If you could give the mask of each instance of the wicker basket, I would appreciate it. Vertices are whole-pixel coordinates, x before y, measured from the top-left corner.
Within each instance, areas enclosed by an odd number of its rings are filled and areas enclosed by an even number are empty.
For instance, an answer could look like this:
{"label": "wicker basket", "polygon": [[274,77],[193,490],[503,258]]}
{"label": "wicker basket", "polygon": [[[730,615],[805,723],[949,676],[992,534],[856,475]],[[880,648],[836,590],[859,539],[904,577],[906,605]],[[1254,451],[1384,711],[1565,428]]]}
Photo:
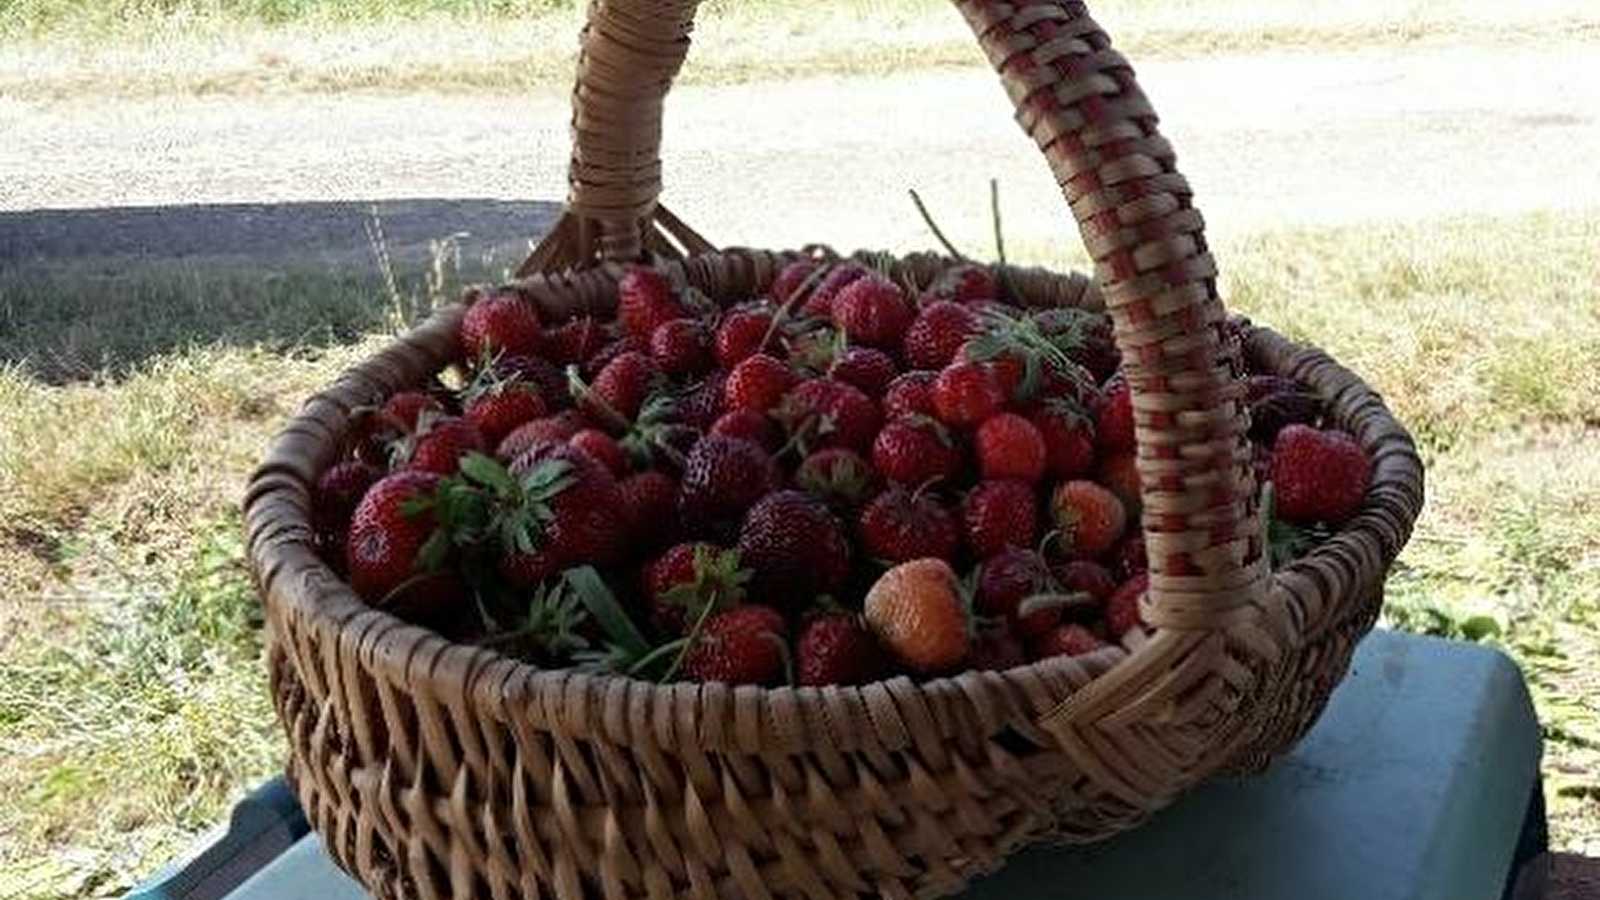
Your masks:
{"label": "wicker basket", "polygon": [[[456,644],[368,607],[313,554],[309,487],[346,444],[352,409],[420,383],[452,361],[463,306],[448,307],[310,400],[276,440],[249,488],[246,506],[251,561],[266,605],[272,692],[290,743],[289,776],[334,859],[380,898],[929,897],[949,893],[1032,840],[1094,841],[1127,828],[1210,775],[1264,766],[1312,724],[1380,607],[1383,580],[1422,506],[1422,469],[1411,440],[1372,390],[1323,354],[1246,325],[1242,345],[1226,326],[1199,214],[1129,66],[1078,2],[1015,4],[957,0],[1066,194],[1095,263],[1098,285],[1081,276],[1013,269],[1016,288],[1032,302],[1110,308],[1133,392],[1152,580],[1144,615],[1152,627],[1101,653],[920,683],[901,678],[857,688],[789,689],[658,684],[534,668],[480,648]],[[686,53],[695,0],[596,0],[585,32],[574,101],[571,196],[565,216],[513,286],[551,318],[612,305],[619,262],[657,253],[711,297],[728,302],[760,290],[792,254],[714,249],[657,204],[662,100]],[[1309,557],[1273,574],[1266,563],[1241,394],[1241,352],[1253,366],[1311,384],[1376,461],[1363,511]],[[899,264],[923,279],[944,260],[918,255]]]}

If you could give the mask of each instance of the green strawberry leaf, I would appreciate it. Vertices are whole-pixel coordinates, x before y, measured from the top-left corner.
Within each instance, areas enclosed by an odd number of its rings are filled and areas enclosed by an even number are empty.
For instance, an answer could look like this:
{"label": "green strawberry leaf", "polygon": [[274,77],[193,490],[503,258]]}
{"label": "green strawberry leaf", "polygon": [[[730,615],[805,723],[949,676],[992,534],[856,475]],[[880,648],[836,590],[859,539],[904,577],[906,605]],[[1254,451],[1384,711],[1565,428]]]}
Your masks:
{"label": "green strawberry leaf", "polygon": [[649,643],[593,567],[586,565],[566,570],[563,576],[584,606],[608,637],[624,652],[632,658],[641,659],[649,655],[651,651]]}
{"label": "green strawberry leaf", "polygon": [[502,463],[482,453],[474,451],[462,458],[459,464],[460,473],[468,479],[493,490],[499,495],[508,497],[514,495],[518,489],[517,482]]}

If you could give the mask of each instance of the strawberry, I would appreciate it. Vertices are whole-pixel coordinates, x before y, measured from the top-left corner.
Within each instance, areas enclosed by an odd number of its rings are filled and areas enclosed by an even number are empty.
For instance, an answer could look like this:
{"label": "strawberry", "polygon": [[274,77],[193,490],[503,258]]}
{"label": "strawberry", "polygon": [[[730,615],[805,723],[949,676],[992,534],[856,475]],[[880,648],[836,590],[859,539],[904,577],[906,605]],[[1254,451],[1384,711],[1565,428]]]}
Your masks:
{"label": "strawberry", "polygon": [[883,396],[889,384],[899,373],[892,357],[879,350],[865,347],[850,347],[838,356],[828,371],[829,377],[854,386],[870,397],[876,399]]}
{"label": "strawberry", "polygon": [[479,430],[485,447],[496,447],[509,434],[524,423],[543,417],[547,411],[546,403],[537,389],[518,380],[496,382],[482,391],[471,395],[465,402],[464,417]]}
{"label": "strawberry", "polygon": [[1034,411],[1030,418],[1043,440],[1046,453],[1046,467],[1050,476],[1058,480],[1067,480],[1084,477],[1093,471],[1096,457],[1093,419],[1074,404],[1059,400],[1047,400]]}
{"label": "strawberry", "polygon": [[572,404],[568,377],[564,369],[542,356],[516,356],[499,358],[491,370],[501,382],[516,382],[537,392],[544,403],[547,411],[554,412],[569,408]]}
{"label": "strawberry", "polygon": [[877,277],[865,277],[857,280],[842,289],[832,301],[831,320],[836,327],[845,333],[850,343],[891,351],[899,350],[914,315],[903,291],[893,283]]}
{"label": "strawberry", "polygon": [[646,567],[644,573],[644,586],[652,620],[663,633],[677,635],[685,633],[689,625],[710,605],[722,609],[731,608],[743,602],[750,573],[742,565],[737,551],[702,542],[676,544]]}
{"label": "strawberry", "polygon": [[1031,312],[1028,316],[1037,330],[1053,346],[1073,362],[1087,370],[1090,378],[1097,383],[1102,383],[1111,377],[1120,363],[1120,354],[1115,344],[1111,319],[1107,313],[1068,307],[1052,307]]}
{"label": "strawberry", "polygon": [[731,369],[724,385],[724,400],[727,410],[741,410],[764,415],[775,409],[785,396],[800,382],[800,378],[788,365],[765,353],[756,353],[742,360]]}
{"label": "strawberry", "polygon": [[345,548],[352,516],[363,495],[386,473],[378,466],[359,460],[348,460],[329,467],[318,478],[312,492],[312,519],[317,542],[325,557],[336,569],[342,570],[345,562]]}
{"label": "strawberry", "polygon": [[817,497],[835,509],[852,510],[857,508],[876,492],[878,485],[877,474],[869,463],[857,452],[841,448],[827,448],[808,455],[796,469],[794,477],[795,486]]}
{"label": "strawberry", "polygon": [[564,444],[581,429],[578,418],[569,412],[540,418],[519,426],[498,443],[495,452],[496,458],[503,462],[510,462],[537,446],[544,444]]}
{"label": "strawberry", "polygon": [[1120,500],[1107,489],[1091,481],[1075,480],[1060,483],[1053,492],[1051,500],[1051,516],[1059,534],[1059,543],[1064,554],[1072,558],[1091,559],[1101,556],[1111,549],[1122,536],[1127,524],[1126,513]]}
{"label": "strawberry", "polygon": [[1130,522],[1137,522],[1142,508],[1141,480],[1134,453],[1122,453],[1105,458],[1099,465],[1095,480],[1105,486],[1122,501]]}
{"label": "strawberry", "polygon": [[1038,537],[1038,506],[1031,487],[1025,483],[1014,481],[982,481],[966,495],[962,510],[967,545],[978,559],[982,559],[1006,546],[1032,547]]}
{"label": "strawberry", "polygon": [[1034,646],[1034,659],[1044,659],[1057,656],[1066,656],[1070,657],[1090,654],[1109,646],[1081,624],[1070,623],[1057,626],[1039,638]]}
{"label": "strawberry", "polygon": [[713,335],[706,323],[693,319],[675,319],[662,323],[652,334],[650,340],[651,356],[661,371],[674,376],[685,376],[699,374],[709,369],[714,363],[712,348]]}
{"label": "strawberry", "polygon": [[984,671],[1003,671],[1026,664],[1028,659],[1023,646],[1009,630],[1002,628],[990,630],[980,635],[974,643],[970,657],[970,664],[973,669]]}
{"label": "strawberry", "polygon": [[586,316],[573,319],[545,331],[543,341],[546,358],[560,366],[575,364],[581,365],[589,361],[610,339],[603,324],[591,317]]}
{"label": "strawberry", "polygon": [[512,585],[525,589],[569,567],[585,564],[605,565],[616,562],[626,554],[625,533],[615,478],[604,466],[585,453],[569,445],[541,445],[517,459],[506,473],[511,482],[509,490],[502,486],[496,529],[501,535],[499,570]]}
{"label": "strawberry", "polygon": [[716,531],[730,525],[736,526],[750,506],[762,497],[778,489],[781,476],[772,457],[757,445],[737,438],[709,435],[696,442],[687,456],[680,484],[680,511],[686,524],[694,528]]}
{"label": "strawberry", "polygon": [[423,416],[428,414],[439,415],[444,414],[444,409],[437,399],[421,391],[405,391],[391,396],[382,408],[382,417],[406,432],[414,432],[418,427]]}
{"label": "strawberry", "polygon": [[933,370],[941,369],[953,362],[962,345],[979,331],[978,319],[970,309],[955,302],[941,300],[925,305],[907,330],[902,347],[902,357],[909,368]]}
{"label": "strawberry", "polygon": [[891,483],[916,488],[930,482],[954,479],[961,467],[961,455],[947,429],[939,421],[923,417],[909,417],[889,423],[879,432],[872,446],[873,463],[880,474]]}
{"label": "strawberry", "polygon": [[777,416],[787,427],[791,435],[798,436],[803,446],[812,450],[835,446],[864,452],[871,446],[880,424],[879,411],[871,399],[855,387],[832,379],[822,378],[803,382],[788,393],[777,411]]}
{"label": "strawberry", "polygon": [[677,502],[679,487],[675,479],[660,470],[648,470],[623,477],[617,484],[619,503],[618,513],[626,534],[630,536],[630,544],[636,548],[649,550],[667,543],[677,532]]}
{"label": "strawberry", "polygon": [[1280,431],[1273,446],[1272,475],[1274,514],[1285,521],[1304,524],[1318,522],[1339,523],[1355,514],[1363,504],[1371,473],[1371,461],[1358,443],[1346,433],[1292,423]]}
{"label": "strawberry", "polygon": [[769,419],[759,413],[740,409],[735,409],[721,415],[711,426],[708,433],[723,436],[738,438],[755,443],[770,451],[777,449],[779,436],[777,431]]}
{"label": "strawberry", "polygon": [[968,657],[971,642],[966,613],[961,602],[956,574],[942,558],[923,558],[898,564],[881,575],[868,591],[864,603],[864,614],[867,624],[894,658],[918,674],[933,674],[953,670]]}
{"label": "strawberry", "polygon": [[738,542],[741,559],[752,571],[751,592],[777,607],[792,610],[841,588],[850,570],[850,545],[836,519],[820,501],[796,489],[770,493],[752,505],[745,518]]}
{"label": "strawberry", "polygon": [[1133,452],[1135,448],[1134,421],[1131,403],[1131,392],[1126,380],[1117,380],[1108,390],[1101,404],[1096,411],[1097,448],[1102,455],[1110,455]]}
{"label": "strawberry", "polygon": [[682,675],[686,680],[702,683],[710,682],[769,685],[782,680],[785,674],[788,628],[784,616],[771,607],[751,604],[711,613],[698,634],[685,652],[682,665]]}
{"label": "strawberry", "polygon": [[346,551],[346,565],[352,589],[370,603],[408,618],[430,620],[448,611],[465,597],[459,577],[445,568],[445,554],[435,551],[447,549],[448,543],[434,539],[439,523],[433,505],[443,479],[431,472],[405,470],[386,476],[368,490],[353,512]]}
{"label": "strawberry", "polygon": [[750,309],[729,312],[723,319],[717,330],[714,341],[715,354],[718,365],[725,370],[730,370],[741,361],[759,352],[769,352],[775,345],[772,313],[764,309]]}
{"label": "strawberry", "polygon": [[608,365],[618,357],[628,353],[638,354],[650,360],[650,347],[648,339],[631,336],[625,336],[605,344],[579,367],[580,374],[583,378],[592,380]]}
{"label": "strawberry", "polygon": [[1060,605],[1023,609],[1023,601],[1043,595],[1060,595],[1061,591],[1043,558],[1035,551],[1009,545],[988,556],[980,566],[975,596],[975,608],[981,615],[1005,620],[1018,635],[1029,637],[1040,635],[1054,627],[1061,617]]}
{"label": "strawberry", "polygon": [[569,438],[568,443],[605,467],[616,478],[622,478],[628,474],[629,466],[627,455],[617,441],[605,432],[592,428],[587,428],[579,431]]}
{"label": "strawberry", "polygon": [[968,427],[975,426],[1004,409],[1007,397],[994,369],[987,364],[970,362],[957,362],[940,371],[933,386],[932,397],[938,418],[954,427]]}
{"label": "strawberry", "polygon": [[470,305],[464,314],[460,328],[460,341],[469,363],[499,355],[517,355],[536,354],[541,348],[542,334],[539,316],[533,305],[514,293],[489,293]]}
{"label": "strawberry", "polygon": [[612,359],[600,372],[586,391],[576,394],[580,406],[598,421],[605,424],[608,429],[625,430],[627,424],[635,420],[661,373],[649,356],[633,351],[627,351]]}
{"label": "strawberry", "polygon": [[1108,632],[1114,640],[1122,640],[1125,635],[1136,627],[1146,627],[1140,604],[1148,590],[1149,580],[1148,574],[1140,574],[1131,578],[1117,589],[1106,602],[1106,621]]}
{"label": "strawberry", "polygon": [[767,293],[774,303],[782,305],[796,298],[796,293],[811,279],[820,265],[816,262],[806,259],[800,259],[788,263],[780,269]]}
{"label": "strawberry", "polygon": [[664,276],[651,269],[635,267],[628,270],[620,279],[617,286],[617,320],[624,334],[648,341],[659,326],[668,321],[688,317],[688,312],[674,296],[671,287]]}
{"label": "strawberry", "polygon": [[936,415],[932,394],[933,386],[938,376],[938,372],[918,370],[904,373],[892,380],[884,393],[882,403],[884,417],[887,422],[910,415],[923,415],[931,417]]}
{"label": "strawberry", "polygon": [[1123,578],[1130,578],[1148,571],[1148,564],[1146,547],[1143,535],[1135,530],[1113,549],[1110,555],[1113,571]]}
{"label": "strawberry", "polygon": [[704,431],[710,428],[717,419],[727,411],[725,396],[726,375],[719,371],[712,371],[700,382],[685,393],[677,404],[677,413],[681,423],[693,429]]}
{"label": "strawberry", "polygon": [[952,558],[960,544],[960,529],[955,516],[932,496],[925,493],[914,494],[902,488],[890,488],[877,496],[864,507],[858,520],[858,534],[865,550],[872,558],[894,563],[925,557]]}
{"label": "strawberry", "polygon": [[415,435],[406,458],[406,467],[414,470],[431,472],[441,475],[449,475],[456,471],[462,458],[472,452],[482,452],[487,449],[481,432],[471,421],[453,416],[441,416],[436,418],[425,417]]}
{"label": "strawberry", "polygon": [[1249,435],[1252,441],[1271,447],[1281,429],[1292,424],[1314,426],[1321,422],[1326,412],[1324,402],[1315,392],[1304,388],[1291,379],[1269,375],[1254,375],[1247,379],[1246,398],[1249,404],[1251,425]]}
{"label": "strawberry", "polygon": [[981,476],[987,480],[1010,479],[1031,483],[1039,481],[1044,475],[1047,459],[1047,452],[1043,438],[1039,431],[1028,419],[1013,413],[1001,413],[984,421],[976,431],[975,443]]}
{"label": "strawberry", "polygon": [[973,264],[960,264],[947,269],[928,291],[931,296],[962,304],[977,304],[993,302],[999,298],[998,286],[994,276],[989,269]]}
{"label": "strawberry", "polygon": [[868,269],[857,261],[849,260],[835,265],[821,278],[806,299],[801,311],[803,317],[832,320],[834,302],[841,291],[850,285],[873,274]]}
{"label": "strawberry", "polygon": [[1085,594],[1098,603],[1104,603],[1115,591],[1118,585],[1116,577],[1104,566],[1096,562],[1085,560],[1071,560],[1057,563],[1051,566],[1051,571],[1062,591],[1066,593],[1080,593]]}
{"label": "strawberry", "polygon": [[815,617],[807,622],[796,644],[796,683],[801,686],[851,685],[868,683],[881,675],[884,661],[875,639],[856,615],[838,613]]}

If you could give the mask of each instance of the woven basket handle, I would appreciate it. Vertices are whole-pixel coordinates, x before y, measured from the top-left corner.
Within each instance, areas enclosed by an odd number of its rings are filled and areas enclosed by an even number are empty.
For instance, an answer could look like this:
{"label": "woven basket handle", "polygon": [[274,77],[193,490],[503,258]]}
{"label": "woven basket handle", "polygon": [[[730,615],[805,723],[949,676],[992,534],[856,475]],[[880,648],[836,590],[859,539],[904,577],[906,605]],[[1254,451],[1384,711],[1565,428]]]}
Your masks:
{"label": "woven basket handle", "polygon": [[[1063,0],[1017,3],[955,0],[1003,81],[1021,126],[1035,139],[1071,206],[1112,315],[1133,397],[1151,581],[1149,624],[1180,633],[1227,628],[1234,611],[1261,599],[1269,583],[1240,387],[1239,349],[1227,334],[1201,217],[1131,67],[1080,3]],[[573,103],[570,199],[562,221],[524,266],[530,272],[637,259],[645,253],[704,252],[712,247],[659,205],[662,102],[685,57],[697,0],[594,0],[583,36]]]}

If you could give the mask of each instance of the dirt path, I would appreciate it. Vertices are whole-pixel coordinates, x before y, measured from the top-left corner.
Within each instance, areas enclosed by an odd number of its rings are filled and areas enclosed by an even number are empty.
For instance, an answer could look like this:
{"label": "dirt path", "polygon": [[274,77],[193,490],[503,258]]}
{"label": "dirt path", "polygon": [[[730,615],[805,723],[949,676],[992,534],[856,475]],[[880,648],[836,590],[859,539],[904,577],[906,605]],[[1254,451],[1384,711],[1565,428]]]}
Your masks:
{"label": "dirt path", "polygon": [[[1569,44],[1550,47],[1395,49],[1357,53],[1296,52],[1148,63],[1139,69],[1213,228],[1227,231],[1281,224],[1600,207],[1600,44]],[[559,199],[563,193],[568,111],[565,97],[342,95],[262,97],[251,102],[197,97],[33,105],[0,99],[0,211],[185,204],[391,199]],[[1025,246],[1067,240],[1065,211],[1037,155],[1015,126],[992,73],[960,70],[869,81],[814,80],[676,91],[670,101],[666,150],[667,201],[717,242],[791,246],[821,237],[843,246],[926,246],[930,240],[904,195],[916,186],[958,239],[987,254],[987,179],[1001,179],[1010,241]],[[0,217],[0,264],[49,252],[51,235],[15,215]],[[468,215],[439,223],[439,232],[515,230],[502,215],[479,221]],[[279,248],[302,242],[291,221],[266,242]],[[183,235],[163,236],[183,253]]]}

